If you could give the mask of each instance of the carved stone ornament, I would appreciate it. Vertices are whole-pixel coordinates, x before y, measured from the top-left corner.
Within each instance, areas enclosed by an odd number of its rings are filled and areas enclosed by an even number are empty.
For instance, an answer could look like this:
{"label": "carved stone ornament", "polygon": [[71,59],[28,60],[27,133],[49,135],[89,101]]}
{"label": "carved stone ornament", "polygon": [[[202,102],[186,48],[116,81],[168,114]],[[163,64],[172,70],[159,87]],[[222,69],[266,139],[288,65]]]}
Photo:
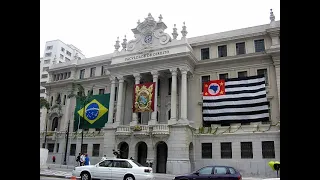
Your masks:
{"label": "carved stone ornament", "polygon": [[149,13],[147,18],[142,22],[138,24],[136,28],[132,30],[134,34],[135,39],[134,40],[130,40],[127,45],[127,51],[131,51],[136,50],[139,52],[143,52],[150,51],[159,44],[164,45],[171,41],[171,37],[166,33],[163,31],[167,28],[166,26],[162,21],[162,16],[159,16],[159,20],[157,23],[154,19],[150,13]]}

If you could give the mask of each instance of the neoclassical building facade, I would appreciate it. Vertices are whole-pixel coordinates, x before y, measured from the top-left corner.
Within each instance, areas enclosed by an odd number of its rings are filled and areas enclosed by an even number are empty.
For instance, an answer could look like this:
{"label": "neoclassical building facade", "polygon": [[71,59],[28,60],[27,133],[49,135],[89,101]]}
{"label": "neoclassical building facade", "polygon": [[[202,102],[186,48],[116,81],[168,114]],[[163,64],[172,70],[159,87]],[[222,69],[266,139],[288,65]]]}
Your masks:
{"label": "neoclassical building facade", "polygon": [[[58,163],[64,161],[64,154],[67,146],[66,160],[68,164],[75,164],[74,158],[80,152],[81,130],[73,132],[74,111],[76,102],[75,98],[66,98],[71,91],[73,83],[80,83],[88,92],[93,86],[93,94],[99,94],[110,93],[110,101],[108,109],[108,121],[102,129],[85,129],[82,151],[87,152],[91,158],[92,163],[98,162],[104,154],[113,158],[113,149],[119,149],[122,158],[128,158],[132,157],[142,164],[153,162],[152,166],[155,172],[174,174],[188,173],[206,165],[215,164],[232,166],[240,170],[244,176],[273,176],[274,172],[268,167],[268,161],[273,160],[280,161],[280,21],[276,21],[271,11],[270,16],[270,23],[252,27],[196,37],[187,38],[187,28],[184,22],[180,32],[174,27],[172,32],[167,31],[161,15],[156,20],[150,13],[143,22],[138,22],[136,28],[132,29],[135,39],[127,41],[126,37],[122,40],[117,39],[114,52],[105,55],[62,63],[52,65],[49,70],[49,81],[45,86],[47,90],[49,103],[53,106],[58,98],[61,104],[48,111],[47,116],[41,123],[40,146],[43,146],[46,126],[47,130],[46,140],[49,151],[49,162],[51,156],[56,155]],[[267,96],[269,103],[270,122],[257,122],[204,125],[202,115],[202,83],[211,80],[259,75],[265,75]],[[132,109],[133,103],[134,85],[147,82],[155,82],[154,112],[133,113]],[[67,143],[65,133],[70,121],[70,131]]]}

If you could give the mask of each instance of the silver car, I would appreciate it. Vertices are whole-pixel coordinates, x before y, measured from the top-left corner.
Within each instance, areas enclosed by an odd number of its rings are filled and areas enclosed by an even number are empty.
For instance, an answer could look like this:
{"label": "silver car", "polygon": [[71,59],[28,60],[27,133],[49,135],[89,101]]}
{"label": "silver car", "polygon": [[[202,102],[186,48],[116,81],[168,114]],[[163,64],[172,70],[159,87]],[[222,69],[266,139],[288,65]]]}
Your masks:
{"label": "silver car", "polygon": [[73,171],[72,170],[72,175],[77,177],[77,179],[79,178],[82,180],[100,179],[125,180],[154,180],[154,176],[152,170],[152,168],[143,166],[137,162],[133,160],[127,159],[120,159],[114,158],[116,159],[108,159],[101,161],[95,165],[91,165],[85,166],[75,167]]}

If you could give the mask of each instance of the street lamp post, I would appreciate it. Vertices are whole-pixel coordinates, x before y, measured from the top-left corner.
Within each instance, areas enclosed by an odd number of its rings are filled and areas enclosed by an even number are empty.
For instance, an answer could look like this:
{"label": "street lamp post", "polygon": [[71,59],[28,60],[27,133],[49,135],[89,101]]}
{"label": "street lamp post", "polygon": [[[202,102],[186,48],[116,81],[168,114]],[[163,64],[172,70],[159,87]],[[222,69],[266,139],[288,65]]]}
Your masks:
{"label": "street lamp post", "polygon": [[70,121],[69,119],[68,124],[66,135],[66,142],[65,149],[64,160],[63,164],[65,165],[68,163],[66,162],[67,156],[68,143],[69,137],[69,133]]}

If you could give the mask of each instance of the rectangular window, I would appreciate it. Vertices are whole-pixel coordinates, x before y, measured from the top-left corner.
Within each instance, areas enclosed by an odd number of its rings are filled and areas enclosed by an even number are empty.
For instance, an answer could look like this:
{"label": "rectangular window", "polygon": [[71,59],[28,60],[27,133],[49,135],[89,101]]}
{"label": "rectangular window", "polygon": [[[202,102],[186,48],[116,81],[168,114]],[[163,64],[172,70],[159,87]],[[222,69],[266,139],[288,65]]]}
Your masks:
{"label": "rectangular window", "polygon": [[204,48],[202,49],[201,50],[201,60],[210,59],[209,48]]}
{"label": "rectangular window", "polygon": [[160,96],[160,79],[158,79],[157,84],[157,96]]}
{"label": "rectangular window", "polygon": [[257,71],[257,75],[264,75],[265,79],[265,84],[267,87],[269,83],[268,82],[268,74],[267,69],[258,69]]}
{"label": "rectangular window", "polygon": [[169,78],[168,81],[168,95],[171,95],[171,88],[172,82],[172,78]]}
{"label": "rectangular window", "polygon": [[64,57],[64,55],[60,54],[60,59],[63,59]]}
{"label": "rectangular window", "polygon": [[56,153],[60,152],[59,151],[59,143],[57,143],[56,146]]}
{"label": "rectangular window", "polygon": [[40,89],[40,93],[45,93],[45,89]]}
{"label": "rectangular window", "polygon": [[85,71],[85,69],[81,69],[83,70],[80,70],[80,79],[84,79]]}
{"label": "rectangular window", "polygon": [[66,51],[66,54],[69,56],[71,56],[71,53],[68,51]]}
{"label": "rectangular window", "polygon": [[204,83],[210,81],[210,75],[206,75],[208,76],[201,76],[201,83],[202,91],[200,92],[203,92],[204,87]]}
{"label": "rectangular window", "polygon": [[232,146],[231,142],[221,142],[221,159],[231,159],[232,157]]}
{"label": "rectangular window", "polygon": [[41,78],[48,78],[48,74],[42,74]]}
{"label": "rectangular window", "polygon": [[104,66],[101,66],[101,76],[104,75]]}
{"label": "rectangular window", "polygon": [[49,67],[43,67],[43,71],[48,71],[49,69]]}
{"label": "rectangular window", "polygon": [[219,74],[219,79],[222,80],[228,79],[228,73],[222,73],[224,74]]}
{"label": "rectangular window", "polygon": [[82,144],[81,151],[83,153],[87,153],[87,148],[88,144]]}
{"label": "rectangular window", "polygon": [[61,46],[61,51],[64,52],[66,50],[62,47]]}
{"label": "rectangular window", "polygon": [[49,57],[53,54],[51,52],[49,53],[45,53],[45,57]]}
{"label": "rectangular window", "polygon": [[245,47],[245,42],[240,42],[242,43],[236,43],[236,55],[246,54]]}
{"label": "rectangular window", "polygon": [[48,142],[47,147],[49,151],[50,152],[54,152],[54,143],[49,143]]}
{"label": "rectangular window", "polygon": [[105,93],[105,89],[99,89],[99,94],[104,94]]}
{"label": "rectangular window", "polygon": [[90,77],[95,77],[95,75],[96,67],[94,67],[90,69]]}
{"label": "rectangular window", "polygon": [[238,76],[239,78],[243,77],[247,77],[247,71],[240,71],[239,73],[238,71]]}
{"label": "rectangular window", "polygon": [[50,59],[48,60],[44,60],[44,64],[49,64],[50,63]]}
{"label": "rectangular window", "polygon": [[39,83],[41,84],[39,85],[43,86],[47,83],[44,81]]}
{"label": "rectangular window", "polygon": [[275,154],[274,141],[262,141],[262,155],[264,159],[271,159],[275,158]]}
{"label": "rectangular window", "polygon": [[53,49],[53,46],[47,46],[47,50],[49,50]]}
{"label": "rectangular window", "polygon": [[212,159],[212,143],[202,143],[202,159]]}
{"label": "rectangular window", "polygon": [[226,57],[227,55],[227,45],[221,45],[223,46],[218,46],[218,57]]}
{"label": "rectangular window", "polygon": [[71,144],[70,149],[70,156],[75,156],[76,148],[76,144]]}
{"label": "rectangular window", "polygon": [[252,143],[253,142],[241,142],[241,158],[244,159],[251,159],[253,158]]}
{"label": "rectangular window", "polygon": [[93,144],[93,148],[92,155],[93,156],[99,157],[99,154],[100,144]]}
{"label": "rectangular window", "polygon": [[265,51],[264,39],[260,39],[258,40],[254,40],[255,48],[255,52],[261,52]]}

